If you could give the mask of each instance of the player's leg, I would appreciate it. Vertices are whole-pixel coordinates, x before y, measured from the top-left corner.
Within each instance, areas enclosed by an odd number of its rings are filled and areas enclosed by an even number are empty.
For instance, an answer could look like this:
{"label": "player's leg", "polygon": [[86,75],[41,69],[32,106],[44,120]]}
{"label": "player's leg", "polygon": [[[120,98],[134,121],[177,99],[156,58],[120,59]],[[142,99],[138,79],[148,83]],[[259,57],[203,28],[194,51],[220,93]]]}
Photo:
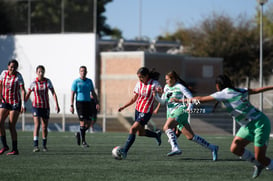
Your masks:
{"label": "player's leg", "polygon": [[177,123],[175,119],[176,118],[173,118],[169,117],[165,123],[163,127],[163,129],[165,132],[168,138],[168,141],[171,145],[172,150],[167,155],[169,156],[178,155],[182,153],[182,152],[179,147],[178,145],[176,136],[173,130],[173,127],[174,129],[177,125]]}
{"label": "player's leg", "polygon": [[136,136],[136,132],[137,134],[138,130],[142,130],[144,129],[142,125],[138,122],[136,120],[132,126],[131,126],[128,137],[124,145],[121,150],[122,157],[125,159],[127,157],[127,153],[135,141]]}
{"label": "player's leg", "polygon": [[9,113],[9,126],[12,142],[12,151],[7,154],[8,155],[15,155],[19,154],[17,144],[18,143],[17,140],[17,136],[16,125],[20,112],[16,110],[11,110]]}
{"label": "player's leg", "polygon": [[[2,149],[0,150],[0,154],[2,154],[6,151],[10,149],[9,148],[7,144],[6,138],[5,125],[5,121],[9,113],[9,110],[4,108],[0,108],[0,136],[2,144]],[[3,107],[3,104],[2,105]]]}
{"label": "player's leg", "polygon": [[160,146],[161,144],[161,131],[159,130],[155,132],[149,129],[145,129],[145,125],[147,125],[152,115],[151,113],[141,113],[137,112],[136,117],[136,122],[138,122],[143,126],[139,127],[139,128],[137,132],[139,136],[144,136],[154,138],[156,139],[158,145]]}
{"label": "player's leg", "polygon": [[200,136],[195,134],[194,133],[189,123],[188,123],[184,124],[184,125],[182,129],[182,133],[187,137],[187,139],[192,141],[202,146],[203,147],[208,149],[211,150],[213,159],[213,161],[216,161],[218,158],[218,151],[219,147],[215,145],[209,143],[207,140]]}
{"label": "player's leg", "polygon": [[33,116],[34,125],[33,136],[33,143],[34,149],[33,147],[33,152],[39,152],[40,150],[38,146],[39,135],[40,125],[40,117],[38,116]]}
{"label": "player's leg", "polygon": [[48,151],[47,146],[48,129],[48,125],[49,119],[47,118],[42,118],[42,141],[43,151],[46,152]]}

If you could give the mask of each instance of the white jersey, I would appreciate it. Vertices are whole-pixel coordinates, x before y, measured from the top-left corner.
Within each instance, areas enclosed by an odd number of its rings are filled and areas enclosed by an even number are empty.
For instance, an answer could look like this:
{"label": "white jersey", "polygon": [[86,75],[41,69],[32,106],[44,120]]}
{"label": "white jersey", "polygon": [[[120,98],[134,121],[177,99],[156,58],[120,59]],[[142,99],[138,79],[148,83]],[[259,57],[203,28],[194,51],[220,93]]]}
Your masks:
{"label": "white jersey", "polygon": [[235,90],[230,88],[226,88],[221,91],[211,94],[210,96],[214,97],[217,101],[222,101],[225,106],[226,106],[227,110],[232,116],[241,126],[245,126],[247,124],[252,120],[254,120],[258,118],[262,115],[260,111],[253,106],[248,100],[248,90],[246,89],[239,89]]}

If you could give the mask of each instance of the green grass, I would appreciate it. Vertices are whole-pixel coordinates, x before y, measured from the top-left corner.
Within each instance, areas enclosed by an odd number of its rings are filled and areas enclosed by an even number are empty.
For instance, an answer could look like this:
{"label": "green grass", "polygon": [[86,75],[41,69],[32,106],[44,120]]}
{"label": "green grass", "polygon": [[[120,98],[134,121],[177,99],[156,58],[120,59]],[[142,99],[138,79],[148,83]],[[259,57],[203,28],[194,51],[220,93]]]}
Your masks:
{"label": "green grass", "polygon": [[[95,181],[100,180],[108,181],[154,180],[158,181],[197,180],[223,181],[238,180],[242,181],[247,180],[251,180],[252,171],[253,167],[249,162],[243,161],[229,151],[229,146],[232,140],[233,136],[213,136],[201,135],[209,141],[220,146],[219,155],[219,161],[215,162],[211,161],[211,155],[210,151],[190,141],[186,140],[183,136],[179,139],[179,143],[184,152],[181,156],[167,157],[166,154],[171,150],[165,134],[162,135],[163,143],[159,148],[154,139],[138,136],[128,155],[126,160],[116,160],[112,157],[111,152],[112,148],[117,145],[123,145],[127,138],[127,133],[103,133],[87,134],[87,140],[91,148],[84,149],[76,145],[76,141],[72,133],[66,132],[67,133],[49,132],[48,145],[49,152],[44,152],[32,153],[32,132],[18,132],[20,156],[12,156],[0,155],[0,177],[1,181],[30,181],[34,180],[43,181],[59,181],[63,180],[68,181],[91,180]],[[272,180],[273,176],[273,172],[265,170],[257,180]],[[273,159],[273,147],[271,138],[267,155]],[[253,143],[247,148],[253,150]],[[10,146],[10,136],[6,135]]]}

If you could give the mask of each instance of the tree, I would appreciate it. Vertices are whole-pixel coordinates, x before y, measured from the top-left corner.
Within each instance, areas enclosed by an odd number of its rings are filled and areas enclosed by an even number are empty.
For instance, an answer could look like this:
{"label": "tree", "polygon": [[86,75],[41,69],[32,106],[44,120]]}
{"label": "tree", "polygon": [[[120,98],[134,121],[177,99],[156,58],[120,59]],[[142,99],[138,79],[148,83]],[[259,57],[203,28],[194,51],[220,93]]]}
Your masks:
{"label": "tree", "polygon": [[[230,76],[233,81],[237,84],[244,82],[248,77],[248,81],[254,79],[258,80],[259,74],[259,38],[257,30],[257,25],[253,24],[253,21],[247,20],[241,16],[238,17],[235,23],[231,18],[222,15],[212,14],[211,16],[206,18],[197,27],[186,29],[179,29],[172,35],[167,36],[166,39],[179,39],[187,49],[186,53],[193,56],[208,57],[222,57],[224,60],[224,73]],[[270,42],[264,46],[264,75],[265,81],[272,72],[272,55],[270,47]],[[161,37],[162,40],[165,37]]]}

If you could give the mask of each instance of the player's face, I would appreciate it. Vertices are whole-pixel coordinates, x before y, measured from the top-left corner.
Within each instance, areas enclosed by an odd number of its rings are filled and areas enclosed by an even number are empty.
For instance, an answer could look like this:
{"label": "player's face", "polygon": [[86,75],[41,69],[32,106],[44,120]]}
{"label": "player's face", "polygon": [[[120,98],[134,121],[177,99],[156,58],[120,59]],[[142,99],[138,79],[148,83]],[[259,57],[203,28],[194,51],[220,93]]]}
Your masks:
{"label": "player's face", "polygon": [[10,75],[13,74],[15,74],[17,68],[15,64],[14,63],[10,63],[10,65],[8,65],[8,70]]}
{"label": "player's face", "polygon": [[167,74],[165,77],[166,84],[168,84],[168,86],[172,87],[175,83],[174,79],[171,79]]}
{"label": "player's face", "polygon": [[138,77],[141,82],[146,83],[148,80],[148,75],[145,76],[141,74],[137,74]]}
{"label": "player's face", "polygon": [[39,68],[36,73],[39,79],[45,78],[44,77],[44,75],[45,71],[41,68]]}
{"label": "player's face", "polygon": [[86,78],[87,72],[88,71],[84,68],[80,68],[80,77],[83,78],[81,79]]}

